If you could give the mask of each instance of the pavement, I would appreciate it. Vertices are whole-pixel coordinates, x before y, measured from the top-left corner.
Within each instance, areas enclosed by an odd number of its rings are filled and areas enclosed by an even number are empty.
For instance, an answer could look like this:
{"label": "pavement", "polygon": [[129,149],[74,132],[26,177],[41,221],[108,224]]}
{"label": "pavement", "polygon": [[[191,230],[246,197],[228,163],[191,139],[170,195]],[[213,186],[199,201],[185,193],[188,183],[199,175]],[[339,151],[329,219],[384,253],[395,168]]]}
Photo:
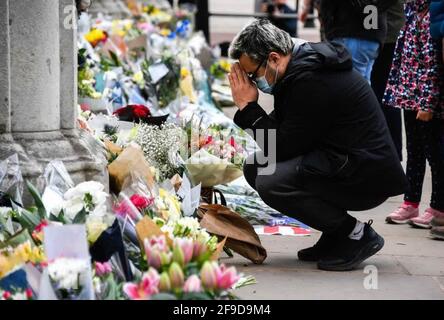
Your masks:
{"label": "pavement", "polygon": [[[389,200],[379,207],[369,211],[352,214],[361,221],[374,220],[373,228],[385,238],[386,245],[378,254],[364,262],[358,270],[346,272],[327,272],[318,270],[315,263],[300,262],[297,258],[298,250],[312,246],[321,235],[315,229],[309,237],[262,236],[261,240],[268,253],[268,257],[263,265],[254,265],[242,257],[224,258],[223,262],[233,265],[246,274],[255,276],[258,284],[240,289],[236,292],[241,299],[275,300],[280,299],[295,299],[299,300],[316,299],[356,299],[360,300],[375,299],[389,300],[408,299],[421,299],[444,300],[444,242],[430,239],[428,230],[415,229],[407,225],[389,225],[385,223],[385,217],[402,203],[402,197],[396,197]],[[241,25],[233,19],[213,23],[213,39],[232,39],[237,27],[240,31]],[[425,210],[430,200],[431,188],[430,172],[427,172],[424,187],[424,195],[421,210]],[[312,41],[319,41],[318,29],[301,29],[300,37]],[[261,95],[260,104],[268,111],[272,110],[273,100],[271,96]],[[223,109],[230,118],[235,114],[236,108]]]}

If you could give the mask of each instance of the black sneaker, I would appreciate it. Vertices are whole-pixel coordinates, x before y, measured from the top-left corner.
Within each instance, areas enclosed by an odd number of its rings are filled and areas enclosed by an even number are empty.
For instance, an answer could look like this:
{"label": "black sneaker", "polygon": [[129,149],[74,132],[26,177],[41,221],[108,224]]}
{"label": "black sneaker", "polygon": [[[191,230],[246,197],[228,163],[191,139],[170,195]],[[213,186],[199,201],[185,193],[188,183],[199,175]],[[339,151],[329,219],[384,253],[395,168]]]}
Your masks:
{"label": "black sneaker", "polygon": [[300,250],[298,253],[298,259],[302,261],[313,262],[317,262],[322,258],[326,257],[337,244],[337,239],[329,235],[322,233],[321,237],[316,244],[312,247]]}
{"label": "black sneaker", "polygon": [[382,249],[384,245],[384,239],[378,234],[375,231],[371,226],[373,223],[372,219],[364,226],[364,234],[361,240],[353,240],[348,238],[341,241],[334,249],[331,256],[321,259],[318,263],[318,268],[322,270],[331,271],[347,271],[352,270],[359,266],[364,261],[374,255]]}

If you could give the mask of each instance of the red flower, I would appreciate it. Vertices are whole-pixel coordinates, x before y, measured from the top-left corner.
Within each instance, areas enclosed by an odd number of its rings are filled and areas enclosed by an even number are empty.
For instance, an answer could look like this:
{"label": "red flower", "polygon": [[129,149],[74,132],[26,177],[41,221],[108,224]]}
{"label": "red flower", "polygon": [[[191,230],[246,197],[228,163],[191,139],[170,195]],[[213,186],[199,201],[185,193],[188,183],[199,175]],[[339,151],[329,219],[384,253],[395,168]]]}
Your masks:
{"label": "red flower", "polygon": [[118,116],[120,120],[125,121],[140,121],[141,119],[145,119],[150,117],[151,115],[149,108],[143,105],[128,105],[128,106],[121,108],[114,112],[115,113],[113,114]]}
{"label": "red flower", "polygon": [[150,111],[146,106],[140,105],[134,105],[130,107],[132,107],[133,113],[136,117],[141,118],[146,118],[150,116],[151,115]]}
{"label": "red flower", "polygon": [[33,295],[33,293],[31,289],[29,288],[27,288],[25,292],[26,296],[28,300],[31,299],[32,299]]}
{"label": "red flower", "polygon": [[234,137],[231,137],[230,140],[230,145],[233,147],[237,146],[236,145]]}
{"label": "red flower", "polygon": [[33,230],[38,233],[42,232],[45,227],[49,225],[49,224],[46,220],[42,220],[40,224],[36,226],[37,227]]}
{"label": "red flower", "polygon": [[146,197],[141,195],[136,194],[132,196],[131,197],[130,199],[133,204],[138,210],[142,210],[153,204],[153,200],[152,198],[150,199]]}
{"label": "red flower", "polygon": [[11,298],[12,296],[12,295],[9,291],[5,291],[3,294],[3,299],[7,300]]}

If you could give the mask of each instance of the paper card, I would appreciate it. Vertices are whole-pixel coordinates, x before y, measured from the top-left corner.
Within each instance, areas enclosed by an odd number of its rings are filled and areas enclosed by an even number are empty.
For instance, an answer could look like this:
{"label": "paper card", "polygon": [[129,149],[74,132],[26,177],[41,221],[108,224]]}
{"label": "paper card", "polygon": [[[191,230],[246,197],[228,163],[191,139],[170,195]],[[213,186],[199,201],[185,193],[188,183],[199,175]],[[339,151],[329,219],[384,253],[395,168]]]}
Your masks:
{"label": "paper card", "polygon": [[172,241],[160,228],[153,220],[147,217],[144,217],[143,219],[138,222],[136,226],[136,230],[139,242],[141,248],[144,248],[144,240],[151,237],[165,235],[167,241],[169,245],[172,245]]}
{"label": "paper card", "polygon": [[157,63],[150,66],[148,70],[150,74],[152,82],[152,83],[156,84],[164,77],[169,73],[169,69],[168,68],[165,64],[161,63]]}
{"label": "paper card", "polygon": [[192,216],[197,208],[198,208],[200,203],[201,189],[201,184],[200,184],[193,188],[191,188],[191,183],[185,174],[182,180],[182,184],[177,193],[179,197],[183,198],[182,205],[182,209],[185,216]]}
{"label": "paper card", "polygon": [[60,257],[86,259],[90,259],[86,230],[85,225],[65,225],[61,226],[49,226],[44,229],[44,245],[45,251],[48,261],[50,261]]}
{"label": "paper card", "polygon": [[12,291],[16,289],[24,290],[28,288],[28,283],[25,271],[22,268],[11,273],[5,277],[1,279],[0,280],[0,289],[4,290],[5,291]]}
{"label": "paper card", "polygon": [[[91,260],[88,247],[86,230],[85,225],[65,225],[61,226],[49,226],[44,229],[44,246],[46,255],[49,262],[61,257],[68,258],[81,259],[89,262]],[[52,286],[48,273],[47,268],[44,269],[40,283],[39,300],[57,300],[57,297]],[[89,263],[84,275],[85,277],[83,283],[84,286],[82,291],[78,297],[78,300],[93,300],[95,299],[92,281],[92,272],[90,263]]]}
{"label": "paper card", "polygon": [[42,274],[37,268],[30,263],[28,263],[23,268],[26,273],[27,280],[30,287],[33,291],[34,292],[40,292],[40,286]]}

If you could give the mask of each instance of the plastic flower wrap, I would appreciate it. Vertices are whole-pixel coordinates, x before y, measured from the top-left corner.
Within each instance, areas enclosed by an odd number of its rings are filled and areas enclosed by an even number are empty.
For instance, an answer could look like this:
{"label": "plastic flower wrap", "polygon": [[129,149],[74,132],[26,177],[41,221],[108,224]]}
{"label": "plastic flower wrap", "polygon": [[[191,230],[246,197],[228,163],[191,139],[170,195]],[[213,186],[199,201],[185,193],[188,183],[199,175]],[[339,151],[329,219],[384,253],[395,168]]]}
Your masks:
{"label": "plastic flower wrap", "polygon": [[199,123],[198,126],[192,119],[186,126],[189,142],[189,149],[191,156],[185,160],[185,166],[193,183],[197,184],[201,183],[203,187],[212,187],[221,184],[229,183],[243,175],[242,166],[246,157],[246,152],[243,146],[245,141],[230,129],[224,129],[218,126],[211,126],[206,129],[202,129]]}
{"label": "plastic flower wrap", "polygon": [[181,215],[181,206],[179,201],[177,197],[164,189],[160,188],[158,197],[156,197],[155,202],[156,208],[159,216],[166,220],[174,221],[180,219]]}

